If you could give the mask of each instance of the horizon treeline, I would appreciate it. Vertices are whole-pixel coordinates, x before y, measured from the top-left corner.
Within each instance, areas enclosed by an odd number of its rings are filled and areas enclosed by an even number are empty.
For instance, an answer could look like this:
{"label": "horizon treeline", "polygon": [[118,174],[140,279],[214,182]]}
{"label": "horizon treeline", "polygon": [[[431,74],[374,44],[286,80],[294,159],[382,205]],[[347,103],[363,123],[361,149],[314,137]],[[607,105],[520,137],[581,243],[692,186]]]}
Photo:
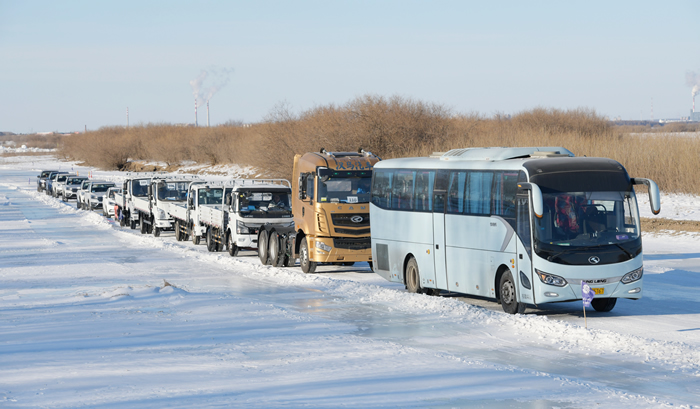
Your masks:
{"label": "horizon treeline", "polygon": [[583,108],[568,110],[537,108],[521,112],[511,116],[497,114],[489,117],[477,114],[456,113],[444,105],[419,101],[398,96],[388,97],[365,95],[341,105],[330,104],[295,113],[285,105],[276,106],[260,123],[245,126],[233,123],[212,127],[185,127],[166,124],[151,124],[131,127],[111,126],[84,133],[62,136],[58,153],[64,157],[106,170],[135,170],[134,161],[163,162],[169,171],[188,161],[203,164],[235,164],[254,167],[265,176],[291,178],[294,154],[325,149],[329,151],[356,151],[360,147],[385,159],[399,157],[422,156],[457,148],[482,147],[563,146],[579,156],[605,157],[620,161],[632,177],[647,177],[656,181],[664,192],[700,194],[700,187],[690,181],[700,154],[700,137],[668,135],[672,133],[700,131],[700,127],[693,124],[667,124],[662,129],[639,126],[617,126],[593,110]]}

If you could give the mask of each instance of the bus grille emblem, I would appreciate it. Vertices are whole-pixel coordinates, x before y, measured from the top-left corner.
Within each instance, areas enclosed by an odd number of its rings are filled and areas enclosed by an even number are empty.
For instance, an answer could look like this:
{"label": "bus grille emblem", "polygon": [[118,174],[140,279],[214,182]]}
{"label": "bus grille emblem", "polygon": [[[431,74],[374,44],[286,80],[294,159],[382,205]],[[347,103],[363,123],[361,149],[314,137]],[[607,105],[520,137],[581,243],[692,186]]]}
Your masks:
{"label": "bus grille emblem", "polygon": [[588,259],[589,263],[594,264],[598,264],[600,262],[600,258],[597,256],[593,256]]}
{"label": "bus grille emblem", "polygon": [[350,220],[354,223],[361,223],[363,221],[363,217],[358,215],[352,216]]}

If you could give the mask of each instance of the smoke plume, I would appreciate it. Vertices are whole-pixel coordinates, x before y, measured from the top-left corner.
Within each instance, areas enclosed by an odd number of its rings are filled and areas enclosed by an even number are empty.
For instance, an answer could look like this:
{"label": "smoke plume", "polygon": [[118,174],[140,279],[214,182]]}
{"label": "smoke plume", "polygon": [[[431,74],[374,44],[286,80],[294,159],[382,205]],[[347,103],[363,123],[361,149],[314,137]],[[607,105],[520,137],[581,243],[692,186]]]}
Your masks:
{"label": "smoke plume", "polygon": [[690,87],[692,87],[692,96],[695,97],[700,91],[700,75],[692,71],[688,71],[687,73],[686,71],[686,84]]}
{"label": "smoke plume", "polygon": [[230,75],[234,70],[231,68],[225,68],[219,69],[211,68],[208,70],[202,70],[196,79],[190,81],[193,93],[198,105],[203,105],[207,102],[221,89],[229,82]]}

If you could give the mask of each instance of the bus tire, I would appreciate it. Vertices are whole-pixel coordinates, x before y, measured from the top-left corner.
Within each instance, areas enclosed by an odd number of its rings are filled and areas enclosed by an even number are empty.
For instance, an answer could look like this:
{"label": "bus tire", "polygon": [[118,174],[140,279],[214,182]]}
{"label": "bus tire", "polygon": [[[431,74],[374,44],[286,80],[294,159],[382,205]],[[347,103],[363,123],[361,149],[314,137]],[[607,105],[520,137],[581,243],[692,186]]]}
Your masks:
{"label": "bus tire", "polygon": [[499,286],[500,292],[500,301],[504,311],[509,314],[522,314],[525,310],[525,304],[518,302],[517,299],[515,284],[511,272],[508,270],[503,273],[501,277]]}
{"label": "bus tire", "polygon": [[408,262],[406,266],[405,277],[406,288],[408,292],[413,293],[421,293],[420,281],[420,277],[417,263],[415,258],[411,257]]}
{"label": "bus tire", "polygon": [[597,312],[608,312],[612,310],[616,304],[617,298],[595,298],[591,301],[591,305]]}
{"label": "bus tire", "polygon": [[265,230],[261,230],[259,234],[258,241],[258,255],[260,260],[263,265],[270,265],[268,250],[268,232]]}
{"label": "bus tire", "polygon": [[308,243],[306,237],[303,237],[300,245],[299,254],[300,262],[300,266],[303,272],[307,274],[312,274],[316,271],[317,263],[310,260],[310,255],[308,247]]}

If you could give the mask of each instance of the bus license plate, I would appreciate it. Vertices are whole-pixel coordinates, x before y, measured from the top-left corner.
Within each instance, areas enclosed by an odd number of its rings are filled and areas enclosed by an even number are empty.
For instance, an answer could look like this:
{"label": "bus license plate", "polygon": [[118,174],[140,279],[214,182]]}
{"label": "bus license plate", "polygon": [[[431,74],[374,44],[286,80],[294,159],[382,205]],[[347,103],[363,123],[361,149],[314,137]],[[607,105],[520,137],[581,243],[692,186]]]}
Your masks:
{"label": "bus license plate", "polygon": [[603,295],[604,293],[604,288],[590,288],[593,290],[594,294],[599,295]]}

